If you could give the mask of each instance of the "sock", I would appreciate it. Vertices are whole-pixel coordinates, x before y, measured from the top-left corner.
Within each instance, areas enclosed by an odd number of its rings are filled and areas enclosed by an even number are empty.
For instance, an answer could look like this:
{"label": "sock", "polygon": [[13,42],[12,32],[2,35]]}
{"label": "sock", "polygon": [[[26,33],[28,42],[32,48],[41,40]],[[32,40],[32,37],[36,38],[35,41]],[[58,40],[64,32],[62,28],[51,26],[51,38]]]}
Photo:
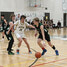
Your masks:
{"label": "sock", "polygon": [[31,52],[31,50],[28,51]]}
{"label": "sock", "polygon": [[53,46],[52,48],[55,50],[56,49],[54,45]]}
{"label": "sock", "polygon": [[42,48],[43,51],[45,48]]}
{"label": "sock", "polygon": [[19,46],[17,49],[17,52],[19,52]]}
{"label": "sock", "polygon": [[4,38],[4,36],[1,37]]}

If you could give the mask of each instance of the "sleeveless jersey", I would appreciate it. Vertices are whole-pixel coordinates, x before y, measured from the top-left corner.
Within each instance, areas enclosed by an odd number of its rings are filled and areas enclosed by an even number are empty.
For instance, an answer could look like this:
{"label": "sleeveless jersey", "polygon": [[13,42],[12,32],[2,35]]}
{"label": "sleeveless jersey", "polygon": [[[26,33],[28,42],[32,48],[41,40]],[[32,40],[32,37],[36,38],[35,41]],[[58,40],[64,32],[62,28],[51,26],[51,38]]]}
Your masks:
{"label": "sleeveless jersey", "polygon": [[[11,20],[10,20],[7,25],[6,29],[4,30],[8,31],[10,27],[9,23],[11,22],[15,23]],[[11,29],[10,32],[12,32]]]}
{"label": "sleeveless jersey", "polygon": [[15,27],[14,28],[16,33],[24,33],[24,31],[26,28],[26,26],[30,25],[26,22],[22,23],[19,21],[21,20],[17,21],[13,24],[15,24]]}
{"label": "sleeveless jersey", "polygon": [[[44,24],[40,23],[39,22],[38,28],[35,24],[35,27],[39,33],[39,34],[43,34],[41,32],[40,26]],[[44,32],[47,33],[48,33],[48,31],[45,27],[44,25]]]}

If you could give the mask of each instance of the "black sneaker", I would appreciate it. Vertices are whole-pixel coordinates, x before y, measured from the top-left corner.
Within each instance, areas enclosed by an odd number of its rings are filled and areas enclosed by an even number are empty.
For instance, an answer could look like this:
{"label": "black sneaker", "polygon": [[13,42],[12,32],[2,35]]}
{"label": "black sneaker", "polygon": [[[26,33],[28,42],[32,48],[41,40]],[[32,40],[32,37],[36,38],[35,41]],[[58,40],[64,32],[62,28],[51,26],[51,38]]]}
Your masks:
{"label": "black sneaker", "polygon": [[14,51],[12,48],[11,51]]}
{"label": "black sneaker", "polygon": [[[12,48],[11,51],[14,51]],[[8,48],[7,51],[9,51]]]}
{"label": "black sneaker", "polygon": [[8,55],[14,55],[14,53],[12,52],[8,52]]}

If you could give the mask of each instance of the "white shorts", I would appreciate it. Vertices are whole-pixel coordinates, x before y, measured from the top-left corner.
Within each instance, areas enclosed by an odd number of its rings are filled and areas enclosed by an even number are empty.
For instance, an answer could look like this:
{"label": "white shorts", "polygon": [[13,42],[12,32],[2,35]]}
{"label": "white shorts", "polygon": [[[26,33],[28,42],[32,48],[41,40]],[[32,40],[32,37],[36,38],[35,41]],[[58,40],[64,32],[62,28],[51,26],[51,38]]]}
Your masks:
{"label": "white shorts", "polygon": [[16,37],[19,38],[26,38],[25,34],[23,34],[15,33]]}

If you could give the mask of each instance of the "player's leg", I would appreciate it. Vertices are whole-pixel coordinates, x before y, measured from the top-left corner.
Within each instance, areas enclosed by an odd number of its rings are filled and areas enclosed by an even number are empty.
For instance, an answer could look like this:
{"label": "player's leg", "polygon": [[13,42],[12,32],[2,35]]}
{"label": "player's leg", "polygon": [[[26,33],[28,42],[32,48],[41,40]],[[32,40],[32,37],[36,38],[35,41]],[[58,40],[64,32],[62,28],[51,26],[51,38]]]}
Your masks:
{"label": "player's leg", "polygon": [[11,40],[9,41],[8,50],[9,50],[8,54],[10,54],[14,55],[13,51],[12,53],[11,50],[12,52],[12,48],[14,41],[14,39],[11,33]]}
{"label": "player's leg", "polygon": [[46,54],[44,53],[48,51],[44,48],[44,47],[41,42],[43,40],[39,38],[38,38],[37,42],[41,49],[43,50],[42,55]]}
{"label": "player's leg", "polygon": [[22,43],[22,38],[20,37],[19,36],[18,41],[19,41],[17,50],[17,54],[19,54],[20,47]]}
{"label": "player's leg", "polygon": [[28,43],[26,38],[23,38],[24,41],[27,46],[29,53],[32,53],[30,49],[29,43]]}
{"label": "player's leg", "polygon": [[18,41],[19,41],[17,51],[16,50],[17,54],[19,54],[20,47],[22,43],[22,38],[20,37],[19,36]]}
{"label": "player's leg", "polygon": [[51,41],[47,41],[49,46],[53,48],[53,50],[57,50],[56,49],[54,45],[52,45]]}
{"label": "player's leg", "polygon": [[13,43],[14,43],[14,39],[11,33],[7,34],[9,35],[6,34],[6,36],[9,41],[7,50],[9,55],[14,55],[14,54],[11,49],[12,49]]}
{"label": "player's leg", "polygon": [[2,38],[4,38],[4,27],[2,25]]}
{"label": "player's leg", "polygon": [[2,33],[2,38],[4,38],[4,30]]}
{"label": "player's leg", "polygon": [[49,34],[45,34],[45,38],[47,41],[49,46],[55,51],[56,55],[59,55],[58,49],[57,51],[56,48],[54,45],[53,46],[50,39],[50,35]]}
{"label": "player's leg", "polygon": [[20,38],[22,37],[18,38],[19,43],[18,44],[18,48],[20,48],[22,42],[22,38]]}
{"label": "player's leg", "polygon": [[22,45],[22,39],[21,35],[16,32],[15,33],[16,37],[18,41],[18,47],[16,51],[18,55],[19,54],[21,43]]}
{"label": "player's leg", "polygon": [[55,51],[56,55],[59,55],[59,53],[55,46],[51,44],[51,40],[49,43],[48,41],[48,45]]}

